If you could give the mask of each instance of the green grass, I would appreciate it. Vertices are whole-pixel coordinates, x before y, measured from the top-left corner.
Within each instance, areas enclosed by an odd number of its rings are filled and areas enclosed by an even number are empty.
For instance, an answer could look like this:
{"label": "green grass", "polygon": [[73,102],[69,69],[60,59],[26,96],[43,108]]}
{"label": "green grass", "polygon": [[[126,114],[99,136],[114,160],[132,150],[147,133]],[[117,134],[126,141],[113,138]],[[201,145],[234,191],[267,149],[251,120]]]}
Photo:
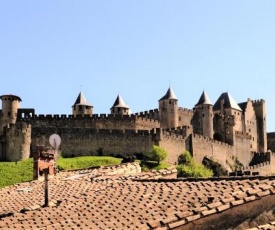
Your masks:
{"label": "green grass", "polygon": [[158,163],[155,161],[148,161],[146,162],[142,162],[141,165],[142,171],[149,171],[153,169],[158,170],[168,168],[172,166],[171,164],[164,162],[160,162],[159,166]]}
{"label": "green grass", "polygon": [[[25,161],[11,162],[0,162],[0,188],[18,183],[29,181],[33,180],[33,159],[31,158]],[[82,157],[68,158],[58,158],[57,164],[60,169],[66,170],[81,169],[93,167],[97,166],[112,165],[120,164],[122,159],[108,156],[80,156]],[[142,165],[142,171],[148,171],[153,169],[157,170],[170,167],[171,165],[162,161],[160,165],[153,161],[148,161],[147,163]]]}
{"label": "green grass", "polygon": [[32,158],[24,161],[14,162],[0,162],[0,188],[6,186],[22,182],[29,181],[33,179],[33,160]]}
{"label": "green grass", "polygon": [[80,156],[82,157],[66,158],[59,158],[57,162],[58,167],[65,170],[80,169],[92,167],[96,166],[113,165],[119,164],[121,163],[121,159],[108,156]]}
{"label": "green grass", "polygon": [[[33,180],[33,159],[31,158],[25,161],[11,162],[0,162],[0,188],[18,183],[29,181]],[[68,170],[75,169],[80,169],[87,168],[95,166],[111,165],[120,164],[121,160],[122,159],[106,156],[82,156],[84,157],[66,158],[58,158],[57,164],[60,169]]]}

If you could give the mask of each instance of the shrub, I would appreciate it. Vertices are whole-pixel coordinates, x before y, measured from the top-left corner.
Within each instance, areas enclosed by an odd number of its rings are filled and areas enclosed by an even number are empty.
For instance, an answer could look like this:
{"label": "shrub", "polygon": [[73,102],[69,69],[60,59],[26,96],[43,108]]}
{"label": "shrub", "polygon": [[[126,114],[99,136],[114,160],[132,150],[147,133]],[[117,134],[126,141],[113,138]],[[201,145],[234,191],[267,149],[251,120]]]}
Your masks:
{"label": "shrub", "polygon": [[206,158],[206,156],[203,160],[202,164],[205,165],[205,166],[213,171],[213,175],[217,177],[221,176],[225,176],[228,175],[228,171],[223,167],[222,166],[221,164],[215,161],[210,158]]}
{"label": "shrub", "polygon": [[158,163],[159,165],[161,161],[164,161],[168,154],[167,153],[165,149],[161,147],[154,145],[153,146],[151,151],[147,153],[147,157],[151,160],[153,161],[157,161]]}
{"label": "shrub", "polygon": [[186,152],[180,155],[179,158],[179,163],[182,163],[177,166],[178,173],[178,177],[196,177],[194,178],[201,177],[212,177],[213,175],[213,174],[212,170],[207,168],[202,164],[195,162],[193,158],[190,153],[191,152],[186,151]]}

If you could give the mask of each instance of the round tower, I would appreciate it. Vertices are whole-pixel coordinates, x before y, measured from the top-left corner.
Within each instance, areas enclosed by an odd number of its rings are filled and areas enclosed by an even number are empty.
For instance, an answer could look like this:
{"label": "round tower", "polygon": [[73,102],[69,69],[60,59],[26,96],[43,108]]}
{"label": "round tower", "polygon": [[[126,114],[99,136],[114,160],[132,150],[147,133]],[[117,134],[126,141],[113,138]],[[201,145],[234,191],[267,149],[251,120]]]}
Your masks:
{"label": "round tower", "polygon": [[93,113],[93,107],[85,98],[82,92],[80,92],[73,106],[72,107],[72,113],[74,117],[79,116],[91,116]]}
{"label": "round tower", "polygon": [[1,123],[1,127],[0,134],[4,133],[3,132],[3,127],[7,125],[8,124],[15,124],[16,122],[18,109],[20,108],[20,102],[22,101],[21,98],[15,95],[2,95],[0,97],[2,101],[2,106]]}
{"label": "round tower", "polygon": [[167,92],[159,101],[159,108],[160,120],[160,124],[161,128],[171,128],[178,127],[178,100],[175,94],[171,88],[170,86]]}
{"label": "round tower", "polygon": [[213,138],[214,131],[213,130],[213,106],[207,94],[206,94],[204,90],[198,102],[195,106],[195,115],[197,118],[193,125],[194,126],[194,130],[197,130],[197,133],[204,136],[211,138]]}
{"label": "round tower", "polygon": [[111,114],[112,114],[129,115],[130,113],[130,109],[123,100],[120,95],[118,95],[113,105],[110,110],[111,110]]}

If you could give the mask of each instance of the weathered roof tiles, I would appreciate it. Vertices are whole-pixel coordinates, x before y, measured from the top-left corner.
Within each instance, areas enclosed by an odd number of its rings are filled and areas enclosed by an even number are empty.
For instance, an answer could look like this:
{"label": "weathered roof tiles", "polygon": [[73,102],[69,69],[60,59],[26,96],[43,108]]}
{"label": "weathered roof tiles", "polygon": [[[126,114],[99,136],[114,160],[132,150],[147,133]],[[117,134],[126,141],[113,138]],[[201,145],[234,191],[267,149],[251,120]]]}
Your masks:
{"label": "weathered roof tiles", "polygon": [[[53,207],[43,207],[43,182],[37,181],[24,183],[1,189],[0,196],[5,198],[1,200],[0,213],[0,228],[21,229],[70,229],[74,228],[81,229],[166,229],[183,228],[197,222],[201,223],[211,218],[219,218],[224,212],[228,216],[233,215],[230,211],[243,206],[257,204],[258,200],[264,202],[260,205],[272,205],[275,185],[275,178],[227,179],[218,178],[211,180],[164,179],[164,176],[171,175],[176,171],[169,169],[145,174],[140,172],[137,164],[126,164],[120,166],[106,167],[90,170],[86,170],[84,176],[76,177],[81,174],[76,171],[59,173],[56,177],[49,181],[50,192],[49,194]],[[121,168],[137,173],[128,175],[114,173],[110,176],[110,171],[121,172]],[[160,176],[160,179],[155,179],[156,175]]]}

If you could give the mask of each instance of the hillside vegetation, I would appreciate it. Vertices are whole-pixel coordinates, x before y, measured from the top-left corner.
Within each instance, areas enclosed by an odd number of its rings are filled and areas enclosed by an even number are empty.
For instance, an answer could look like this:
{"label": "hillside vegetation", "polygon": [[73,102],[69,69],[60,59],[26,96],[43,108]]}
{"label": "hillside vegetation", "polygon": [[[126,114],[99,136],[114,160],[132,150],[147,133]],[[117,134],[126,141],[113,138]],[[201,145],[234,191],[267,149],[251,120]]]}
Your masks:
{"label": "hillside vegetation", "polygon": [[[18,183],[29,181],[33,180],[33,159],[31,158],[25,161],[11,162],[0,162],[0,188],[6,186]],[[59,158],[57,162],[58,168],[62,170],[80,169],[87,168],[96,166],[111,165],[120,164],[121,160],[122,159],[106,156],[82,156],[84,157],[66,158]]]}

